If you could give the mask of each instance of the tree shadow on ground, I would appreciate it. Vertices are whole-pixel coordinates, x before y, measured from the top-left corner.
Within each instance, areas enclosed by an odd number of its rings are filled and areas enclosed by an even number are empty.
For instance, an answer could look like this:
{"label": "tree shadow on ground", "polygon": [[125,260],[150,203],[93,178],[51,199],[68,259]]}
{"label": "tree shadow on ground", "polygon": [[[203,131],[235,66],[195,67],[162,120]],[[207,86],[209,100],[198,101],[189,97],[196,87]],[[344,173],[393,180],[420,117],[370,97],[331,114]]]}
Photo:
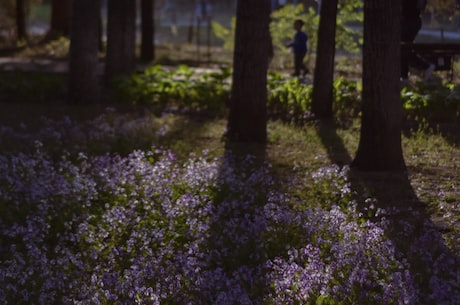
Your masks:
{"label": "tree shadow on ground", "polygon": [[168,122],[167,118],[169,114],[165,113],[159,114],[147,109],[146,114],[166,118],[165,126],[165,134],[160,137],[157,145],[168,148],[173,148],[178,157],[183,158],[188,158],[190,151],[195,152],[200,152],[206,150],[210,152],[215,152],[215,155],[222,155],[224,148],[224,143],[216,133],[222,133],[223,135],[224,130],[208,130],[213,126],[215,129],[215,122],[223,118],[219,116],[205,113],[183,114],[172,113],[171,117],[175,118],[173,122]]}
{"label": "tree shadow on ground", "polygon": [[460,147],[460,120],[456,121],[458,122],[452,122],[442,123],[438,124],[438,129],[440,133],[443,137],[445,139],[451,144],[457,147]]}
{"label": "tree shadow on ground", "polygon": [[323,119],[318,122],[317,128],[317,132],[320,139],[322,143],[326,150],[328,157],[331,162],[340,166],[344,165],[348,165],[352,163],[352,158],[346,148],[344,143],[337,133],[337,127],[335,121],[332,119]]}
{"label": "tree shadow on ground", "polygon": [[[212,203],[212,211],[209,221],[209,234],[205,240],[207,270],[203,272],[203,278],[196,296],[192,296],[198,303],[209,302],[215,304],[261,304],[260,299],[264,296],[266,282],[264,272],[264,262],[265,256],[263,239],[266,232],[266,227],[264,219],[263,206],[267,201],[268,191],[265,184],[269,173],[263,169],[266,164],[266,144],[245,142],[220,141],[219,143],[208,143],[203,148],[218,146],[217,150],[224,149],[220,154],[215,152],[211,155],[221,156],[217,179],[219,186],[209,196]],[[170,147],[192,142],[197,146],[189,147],[185,151],[200,149],[200,142],[207,139],[192,139],[201,135],[206,124],[216,119],[215,117],[193,115],[193,117],[182,116],[171,126],[164,141]],[[184,137],[189,137],[185,142]]]}
{"label": "tree shadow on ground", "polygon": [[201,293],[205,292],[204,299],[210,301],[214,304],[260,304],[266,290],[266,282],[264,272],[264,263],[265,257],[263,240],[266,233],[266,226],[263,207],[267,200],[268,191],[265,184],[268,172],[264,171],[266,148],[265,144],[245,143],[231,143],[227,142],[219,170],[218,177],[221,186],[212,198],[213,204],[213,212],[210,221],[210,232],[207,243],[208,263],[210,268],[206,275],[207,279],[203,282]]}
{"label": "tree shadow on ground", "polygon": [[[426,203],[420,201],[413,189],[407,172],[400,173],[390,172],[365,172],[352,168],[349,173],[349,179],[352,190],[358,197],[358,209],[366,219],[375,222],[384,222],[386,235],[395,247],[395,255],[402,261],[408,263],[411,277],[419,294],[418,304],[460,304],[460,257],[449,249],[442,234],[446,230],[450,230],[445,224],[432,222]],[[320,122],[318,126],[318,134],[322,141],[331,162],[341,165],[350,165],[352,159],[337,131],[333,122],[325,120]],[[370,205],[374,205],[372,214]]]}

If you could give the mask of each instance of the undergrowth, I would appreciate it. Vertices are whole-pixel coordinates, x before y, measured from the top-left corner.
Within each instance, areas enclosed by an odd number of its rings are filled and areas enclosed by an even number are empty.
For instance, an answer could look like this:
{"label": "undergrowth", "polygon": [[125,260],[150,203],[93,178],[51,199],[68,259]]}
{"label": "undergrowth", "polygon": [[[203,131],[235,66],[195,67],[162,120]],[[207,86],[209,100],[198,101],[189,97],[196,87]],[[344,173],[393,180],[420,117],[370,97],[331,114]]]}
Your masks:
{"label": "undergrowth", "polygon": [[[121,80],[117,84],[117,96],[119,100],[136,104],[155,105],[185,109],[224,111],[229,102],[231,70],[226,67],[214,72],[197,72],[185,66],[170,70],[155,65],[143,72]],[[451,121],[460,118],[460,88],[454,84],[448,83],[441,85],[428,86],[418,82],[414,87],[401,89],[401,97],[405,119],[409,121]],[[269,72],[268,77],[268,112],[271,117],[298,123],[302,123],[311,119],[311,102],[312,86],[303,84],[298,78],[288,78],[284,75],[277,72]],[[362,86],[361,82],[339,77],[333,82],[333,105],[335,116],[340,123],[359,116],[361,109],[361,98]]]}

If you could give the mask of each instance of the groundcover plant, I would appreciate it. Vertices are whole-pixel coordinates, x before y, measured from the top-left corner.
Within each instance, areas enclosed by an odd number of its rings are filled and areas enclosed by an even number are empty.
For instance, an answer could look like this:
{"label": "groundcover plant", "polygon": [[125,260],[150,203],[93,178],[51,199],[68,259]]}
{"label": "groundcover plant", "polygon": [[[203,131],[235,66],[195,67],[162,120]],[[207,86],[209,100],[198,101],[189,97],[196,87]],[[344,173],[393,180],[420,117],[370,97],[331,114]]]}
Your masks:
{"label": "groundcover plant", "polygon": [[[68,120],[47,122],[43,129],[31,134],[25,127],[21,130],[2,128],[3,141],[20,138],[22,152],[3,153],[0,158],[0,303],[5,304],[412,304],[441,301],[445,304],[458,304],[458,280],[445,280],[440,272],[458,272],[458,262],[425,257],[434,266],[429,287],[419,287],[409,264],[385,235],[385,227],[390,224],[383,218],[373,221],[366,219],[357,208],[358,204],[347,180],[347,168],[334,166],[303,173],[294,187],[308,187],[319,190],[317,201],[325,205],[311,204],[278,189],[269,164],[250,156],[234,156],[230,153],[218,158],[211,157],[205,152],[199,155],[191,154],[185,162],[179,161],[171,151],[154,147],[146,150],[134,150],[125,155],[114,153],[90,153],[94,140],[100,147],[106,140],[108,145],[128,130],[142,132],[152,127],[149,122],[138,120],[135,126],[115,123],[110,114],[83,125]],[[164,126],[157,126],[157,137],[167,132]],[[64,142],[75,143],[74,150],[65,148]],[[368,208],[374,216],[385,211]],[[299,183],[304,178],[310,185]]]}

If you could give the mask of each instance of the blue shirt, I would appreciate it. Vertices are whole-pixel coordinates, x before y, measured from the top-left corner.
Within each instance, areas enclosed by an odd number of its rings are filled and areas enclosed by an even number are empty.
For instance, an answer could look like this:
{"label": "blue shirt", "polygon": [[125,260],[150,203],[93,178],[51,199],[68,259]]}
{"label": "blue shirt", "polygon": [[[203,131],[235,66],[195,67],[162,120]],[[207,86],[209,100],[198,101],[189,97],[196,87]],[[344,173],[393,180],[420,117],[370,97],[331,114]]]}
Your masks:
{"label": "blue shirt", "polygon": [[306,53],[307,51],[307,43],[308,37],[306,33],[302,31],[297,31],[294,37],[294,40],[292,44],[294,54],[295,53]]}

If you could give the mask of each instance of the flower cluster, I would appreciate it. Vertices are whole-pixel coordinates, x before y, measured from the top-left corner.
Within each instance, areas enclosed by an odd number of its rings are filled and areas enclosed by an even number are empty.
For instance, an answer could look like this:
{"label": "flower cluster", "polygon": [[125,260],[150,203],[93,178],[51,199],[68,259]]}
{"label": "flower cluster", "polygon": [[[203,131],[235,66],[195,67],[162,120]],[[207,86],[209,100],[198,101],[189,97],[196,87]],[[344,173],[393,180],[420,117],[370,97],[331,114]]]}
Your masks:
{"label": "flower cluster", "polygon": [[34,144],[37,140],[44,145],[50,153],[58,155],[64,150],[74,153],[89,151],[94,154],[101,154],[107,152],[129,153],[132,149],[149,149],[154,142],[166,135],[170,129],[168,125],[154,121],[150,116],[138,116],[131,114],[124,114],[116,112],[114,108],[107,108],[103,113],[92,119],[82,123],[65,116],[59,119],[53,119],[45,117],[40,117],[40,122],[44,127],[38,129],[23,123],[16,129],[9,126],[0,126],[0,144],[4,152],[20,150],[30,152],[34,150]]}

